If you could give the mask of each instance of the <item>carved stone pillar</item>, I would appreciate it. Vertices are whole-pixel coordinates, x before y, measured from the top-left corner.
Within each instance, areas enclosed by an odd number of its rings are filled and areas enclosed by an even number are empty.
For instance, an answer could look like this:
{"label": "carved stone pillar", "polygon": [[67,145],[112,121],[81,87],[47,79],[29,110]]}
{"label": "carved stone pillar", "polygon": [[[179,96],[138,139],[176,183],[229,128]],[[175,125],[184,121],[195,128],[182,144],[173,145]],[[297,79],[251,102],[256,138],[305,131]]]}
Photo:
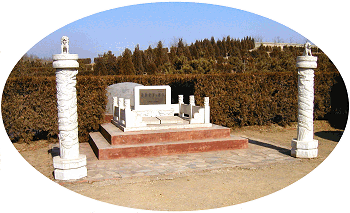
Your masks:
{"label": "carved stone pillar", "polygon": [[183,95],[178,95],[178,99],[179,109],[179,115],[180,117],[184,117],[184,113],[181,112],[183,112],[182,107],[184,106],[182,106],[184,103],[183,99]]}
{"label": "carved stone pillar", "polygon": [[189,104],[193,106],[195,106],[195,96],[194,95],[190,95],[189,98]]}
{"label": "carved stone pillar", "polygon": [[61,54],[53,55],[53,66],[56,70],[57,96],[58,120],[60,154],[60,155],[53,158],[54,173],[55,179],[64,180],[78,179],[87,176],[86,160],[86,156],[79,153],[78,126],[77,101],[76,88],[76,76],[78,72],[77,68],[79,67],[77,60],[79,55],[75,54],[69,54],[68,37],[63,36],[61,40],[62,41]]}
{"label": "carved stone pillar", "polygon": [[118,102],[119,116],[119,122],[123,124],[124,126],[125,124],[125,112],[123,115],[122,111],[124,108],[124,98],[118,98]]}
{"label": "carved stone pillar", "polygon": [[204,97],[204,108],[205,112],[204,123],[210,123],[210,110],[209,101],[209,97]]}
{"label": "carved stone pillar", "polygon": [[191,107],[190,109],[190,113],[189,116],[191,120],[193,117],[193,106],[195,106],[195,96],[194,95],[190,95],[189,98],[189,104]]}
{"label": "carved stone pillar", "polygon": [[133,127],[135,125],[134,122],[135,121],[131,112],[131,110],[130,99],[125,99],[124,101],[124,105],[125,121],[125,127]]}
{"label": "carved stone pillar", "polygon": [[113,119],[114,121],[118,121],[119,119],[119,109],[118,111],[117,113],[116,108],[117,107],[119,108],[118,103],[118,97],[113,97],[112,111],[113,115]]}
{"label": "carved stone pillar", "polygon": [[300,158],[312,158],[317,157],[318,151],[318,141],[313,139],[313,119],[314,97],[314,70],[317,66],[317,57],[311,56],[311,50],[310,45],[308,42],[305,46],[305,50],[303,56],[297,56],[298,78],[298,121],[297,138],[292,140],[291,147],[292,145],[291,154],[292,156]]}

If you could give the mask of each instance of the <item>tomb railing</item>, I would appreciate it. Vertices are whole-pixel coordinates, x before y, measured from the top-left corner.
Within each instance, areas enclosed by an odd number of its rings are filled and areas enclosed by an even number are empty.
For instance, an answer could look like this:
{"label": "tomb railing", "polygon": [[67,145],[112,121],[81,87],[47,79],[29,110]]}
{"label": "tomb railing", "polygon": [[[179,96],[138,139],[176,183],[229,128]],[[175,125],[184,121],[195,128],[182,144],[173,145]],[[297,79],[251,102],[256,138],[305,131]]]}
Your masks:
{"label": "tomb railing", "polygon": [[152,105],[147,105],[147,108],[138,108],[130,106],[130,99],[127,99],[115,97],[113,99],[113,123],[119,127],[122,127],[124,131],[126,127],[129,128],[146,127],[149,123],[147,118],[157,118],[174,116],[182,118],[185,122],[186,120],[188,125],[195,124],[207,124],[209,127],[210,121],[210,114],[209,97],[204,97],[204,107],[195,105],[194,95],[190,96],[190,104],[185,104],[183,100],[183,95],[179,95],[178,100],[180,101],[176,104],[172,104],[162,105],[160,108],[158,104]]}

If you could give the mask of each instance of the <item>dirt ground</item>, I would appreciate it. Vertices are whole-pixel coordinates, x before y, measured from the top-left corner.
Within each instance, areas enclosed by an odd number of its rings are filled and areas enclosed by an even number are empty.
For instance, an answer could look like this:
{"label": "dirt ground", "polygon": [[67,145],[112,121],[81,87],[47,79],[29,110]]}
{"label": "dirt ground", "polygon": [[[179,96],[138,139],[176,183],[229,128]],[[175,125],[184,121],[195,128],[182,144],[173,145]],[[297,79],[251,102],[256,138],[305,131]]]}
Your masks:
{"label": "dirt ground", "polygon": [[[154,178],[144,177],[140,178],[113,180],[107,180],[98,182],[84,183],[73,183],[65,184],[64,187],[83,195],[97,200],[121,206],[151,210],[162,210],[175,211],[209,209],[233,205],[253,200],[277,191],[295,182],[305,176],[320,164],[330,154],[337,144],[344,130],[332,128],[327,121],[315,121],[314,127],[315,137],[319,142],[319,154],[317,158],[313,159],[305,159],[295,162],[284,162],[254,167],[239,167],[211,170],[186,174],[179,176],[165,176]],[[290,126],[282,127],[274,125],[268,126],[255,126],[239,128],[232,130],[232,134],[243,136],[250,138],[258,138],[266,141],[270,141],[283,147],[290,147],[291,139],[296,137],[296,123]],[[39,171],[49,178],[53,180],[52,172],[53,170],[51,157],[48,151],[49,144],[53,141],[39,141],[34,144],[13,144],[17,149],[28,162]]]}

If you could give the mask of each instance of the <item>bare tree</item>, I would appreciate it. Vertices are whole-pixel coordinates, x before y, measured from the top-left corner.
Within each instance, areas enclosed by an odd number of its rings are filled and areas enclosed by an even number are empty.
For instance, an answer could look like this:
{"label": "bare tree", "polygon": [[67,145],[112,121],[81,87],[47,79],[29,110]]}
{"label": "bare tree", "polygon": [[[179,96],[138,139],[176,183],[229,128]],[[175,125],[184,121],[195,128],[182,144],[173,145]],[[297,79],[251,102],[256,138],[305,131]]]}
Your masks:
{"label": "bare tree", "polygon": [[263,36],[262,36],[258,34],[258,35],[253,36],[254,41],[257,42],[263,42]]}
{"label": "bare tree", "polygon": [[276,36],[274,39],[274,43],[284,43],[284,41],[280,36]]}
{"label": "bare tree", "polygon": [[171,48],[172,47],[178,47],[179,42],[181,41],[184,45],[185,46],[187,46],[187,42],[182,38],[184,37],[176,37],[174,36],[171,40],[169,44]]}

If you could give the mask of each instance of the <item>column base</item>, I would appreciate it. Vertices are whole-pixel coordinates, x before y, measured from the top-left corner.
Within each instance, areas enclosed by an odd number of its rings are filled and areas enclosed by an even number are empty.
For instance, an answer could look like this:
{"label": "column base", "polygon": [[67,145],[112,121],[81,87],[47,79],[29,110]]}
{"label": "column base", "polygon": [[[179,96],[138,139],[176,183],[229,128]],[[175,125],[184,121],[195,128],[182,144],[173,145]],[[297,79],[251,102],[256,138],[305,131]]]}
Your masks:
{"label": "column base", "polygon": [[74,180],[82,178],[87,176],[87,170],[86,166],[83,166],[83,167],[72,169],[65,170],[59,169],[55,169],[54,172],[54,176],[56,180]]}
{"label": "column base", "polygon": [[292,148],[291,151],[291,156],[298,158],[313,158],[317,157],[318,153],[318,142],[317,140],[309,141],[299,141],[295,139],[293,139],[291,143]]}
{"label": "column base", "polygon": [[68,180],[79,179],[84,177],[87,176],[86,160],[86,156],[81,154],[80,154],[78,158],[76,159],[63,159],[59,156],[55,156],[53,159],[53,165],[55,169],[54,171],[54,175],[55,179],[60,180]]}

